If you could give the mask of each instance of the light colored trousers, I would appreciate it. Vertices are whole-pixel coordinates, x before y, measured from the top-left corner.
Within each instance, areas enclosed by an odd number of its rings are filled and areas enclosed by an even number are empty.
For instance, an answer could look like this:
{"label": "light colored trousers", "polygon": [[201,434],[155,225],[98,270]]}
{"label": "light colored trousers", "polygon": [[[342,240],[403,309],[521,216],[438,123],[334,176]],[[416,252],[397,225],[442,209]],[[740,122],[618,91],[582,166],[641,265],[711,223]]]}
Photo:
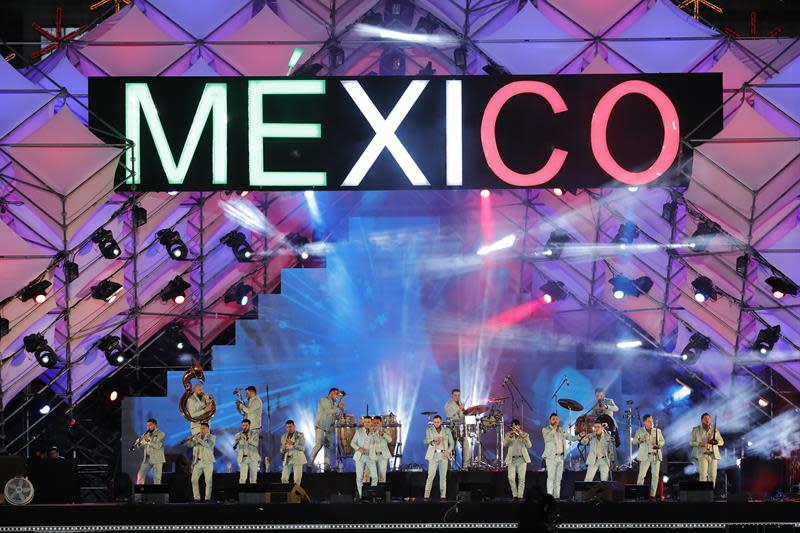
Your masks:
{"label": "light colored trousers", "polygon": [[293,483],[296,485],[302,484],[301,483],[303,472],[303,463],[284,463],[281,476],[281,483],[288,483],[289,481],[290,473],[293,477]]}
{"label": "light colored trousers", "polygon": [[370,460],[368,456],[362,455],[360,459],[355,462],[356,472],[356,486],[359,497],[362,497],[362,489],[364,477],[364,467],[367,466],[370,474],[371,485],[376,486],[378,482],[377,466],[375,461]]}
{"label": "light colored trousers", "polygon": [[588,465],[586,474],[585,481],[594,481],[595,475],[599,469],[600,475],[600,481],[606,481],[609,479],[610,465],[607,459],[599,459],[592,465]]}
{"label": "light colored trousers", "polygon": [[524,498],[527,464],[522,458],[512,458],[512,464],[508,465],[508,477],[513,498]]}
{"label": "light colored trousers", "polygon": [[257,483],[257,476],[259,468],[259,461],[253,460],[246,458],[239,464],[240,468],[240,473],[239,484],[247,484],[249,476],[249,483]]}
{"label": "light colored trousers", "polygon": [[161,484],[162,472],[163,463],[153,464],[149,463],[149,461],[144,461],[141,465],[138,472],[137,477],[137,484],[145,484],[148,474],[151,469],[153,470],[153,484]]}
{"label": "light colored trousers", "polygon": [[697,460],[697,464],[699,476],[699,481],[710,481],[715,488],[718,466],[718,460],[712,456],[704,454],[699,458]]}
{"label": "light colored trousers", "polygon": [[319,428],[315,428],[315,444],[311,452],[310,457],[309,464],[313,465],[313,464],[320,449],[325,448],[324,454],[324,464],[329,467],[331,463],[330,459],[331,455],[335,455],[334,444],[335,429],[333,427],[326,431]]}
{"label": "light colored trousers", "polygon": [[378,481],[381,483],[385,483],[386,481],[387,472],[388,468],[389,458],[384,458],[383,454],[379,454],[377,462]]}
{"label": "light colored trousers", "polygon": [[436,454],[433,459],[428,461],[428,470],[424,494],[424,498],[429,498],[432,488],[434,479],[438,469],[439,479],[440,499],[446,499],[446,485],[448,465],[448,460],[444,459],[441,454]]}
{"label": "light colored trousers", "polygon": [[192,470],[191,483],[192,481],[193,499],[196,501],[200,501],[199,479],[203,476],[205,483],[205,499],[207,502],[211,500],[213,477],[213,464],[195,463]]}
{"label": "light colored trousers", "polygon": [[[471,458],[471,447],[470,438],[466,435],[461,443],[462,454],[461,463],[461,467],[464,468],[470,464]],[[452,455],[455,455],[454,450]]]}
{"label": "light colored trousers", "polygon": [[645,461],[640,461],[639,466],[639,471],[637,484],[642,486],[649,468],[651,472],[650,497],[654,497],[657,491],[658,486],[661,461],[657,459],[657,456],[652,455]]}
{"label": "light colored trousers", "polygon": [[547,493],[554,497],[556,499],[560,499],[560,492],[564,467],[564,455],[546,458],[545,460],[547,475]]}

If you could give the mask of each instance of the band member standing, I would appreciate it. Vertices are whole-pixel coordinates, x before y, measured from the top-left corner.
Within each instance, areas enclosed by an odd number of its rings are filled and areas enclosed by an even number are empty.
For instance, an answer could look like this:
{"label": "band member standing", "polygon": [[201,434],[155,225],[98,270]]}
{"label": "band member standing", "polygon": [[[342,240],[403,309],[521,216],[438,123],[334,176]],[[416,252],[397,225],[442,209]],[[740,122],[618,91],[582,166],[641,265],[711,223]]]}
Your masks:
{"label": "band member standing", "polygon": [[602,415],[607,415],[614,419],[614,413],[619,411],[619,407],[615,403],[613,399],[606,397],[604,388],[596,388],[595,391],[596,402],[592,409],[592,414],[597,416]]}
{"label": "band member standing", "polygon": [[433,417],[433,426],[428,428],[425,435],[424,442],[428,447],[425,458],[428,462],[428,470],[425,488],[424,497],[425,502],[429,500],[434,479],[438,470],[439,478],[440,499],[445,500],[447,492],[446,487],[447,473],[450,455],[453,451],[455,446],[451,432],[442,426],[442,420],[441,416],[437,415]]}
{"label": "band member standing", "polygon": [[531,461],[528,450],[532,445],[529,434],[522,431],[520,420],[514,419],[511,423],[511,431],[505,434],[504,445],[508,450],[505,460],[505,463],[508,469],[508,477],[512,494],[512,501],[517,502],[524,496],[527,466]]}
{"label": "band member standing", "polygon": [[385,484],[389,461],[392,456],[389,447],[391,440],[391,436],[387,430],[383,427],[383,421],[381,416],[372,416],[373,427],[372,436],[376,443],[376,461],[378,476],[378,481]]}
{"label": "band member standing", "polygon": [[373,438],[375,434],[372,429],[372,420],[366,416],[363,426],[358,428],[351,442],[352,447],[355,451],[353,457],[356,469],[356,486],[359,498],[359,500],[362,496],[362,488],[364,477],[364,466],[368,468],[372,487],[378,484],[377,461],[377,440]]}
{"label": "band member standing", "polygon": [[200,426],[200,432],[194,435],[187,440],[187,444],[195,450],[191,477],[194,501],[199,502],[200,500],[199,480],[201,476],[205,479],[205,502],[210,501],[212,492],[214,463],[215,463],[214,451],[216,440],[216,436],[210,433],[209,423],[203,421]]}
{"label": "band member standing", "polygon": [[305,453],[305,445],[304,434],[296,430],[294,421],[290,419],[286,421],[285,426],[286,432],[281,437],[282,468],[281,483],[288,483],[290,474],[293,476],[293,483],[297,485],[301,484],[303,471],[303,466],[307,464]]}
{"label": "band member standing", "polygon": [[241,432],[235,435],[234,448],[238,450],[237,459],[240,469],[240,474],[239,483],[244,484],[248,482],[248,476],[250,483],[256,483],[260,461],[259,444],[259,435],[250,428],[250,419],[244,419],[241,424]]}
{"label": "band member standing", "polygon": [[718,462],[720,458],[719,447],[725,444],[720,432],[716,428],[716,423],[712,429],[711,422],[711,416],[707,413],[701,414],[701,425],[693,428],[690,437],[690,444],[692,447],[692,457],[696,461],[699,475],[699,481],[711,481],[714,487],[716,482]]}
{"label": "band member standing", "polygon": [[165,461],[164,449],[165,433],[158,429],[156,419],[150,418],[146,422],[147,430],[136,442],[135,447],[140,448],[144,448],[143,459],[137,475],[137,484],[145,484],[148,473],[152,468],[153,472],[153,484],[161,484],[162,468]]}
{"label": "band member standing", "polygon": [[258,435],[261,433],[262,423],[262,413],[263,407],[260,399],[254,386],[248,386],[245,390],[246,400],[237,399],[236,404],[237,410],[241,413],[243,417],[251,421],[250,431]]}
{"label": "band member standing", "polygon": [[580,437],[566,433],[559,423],[559,416],[555,413],[551,413],[549,419],[549,425],[542,429],[543,438],[545,443],[545,447],[542,456],[545,461],[547,472],[547,493],[554,497],[555,499],[559,499],[566,451],[566,441],[579,441]]}
{"label": "band member standing", "polygon": [[[210,410],[212,406],[209,395],[203,391],[203,385],[198,383],[194,385],[194,393],[187,399],[187,406],[189,413],[192,417],[199,417]],[[200,432],[201,423],[197,422],[190,422],[190,431],[192,435],[194,435]]]}
{"label": "band member standing", "polygon": [[665,445],[665,440],[660,429],[654,427],[654,422],[651,415],[646,414],[643,418],[644,427],[639,428],[634,437],[634,441],[639,444],[637,455],[637,459],[639,463],[639,471],[637,484],[642,485],[649,468],[651,475],[650,498],[655,498],[659,480],[660,466],[662,459],[662,449]]}
{"label": "band member standing", "polygon": [[[451,396],[444,406],[445,414],[449,421],[457,421],[464,429],[463,439],[460,443],[462,451],[462,459],[461,463],[462,467],[466,467],[469,463],[471,459],[471,449],[469,439],[465,430],[465,406],[461,401],[461,392],[458,388],[451,391]],[[454,448],[453,453],[456,452]]]}
{"label": "band member standing", "polygon": [[325,470],[330,470],[330,456],[334,452],[332,444],[334,441],[334,425],[336,416],[345,406],[341,399],[341,395],[339,389],[334,387],[330,389],[328,395],[320,399],[318,406],[315,422],[315,444],[311,452],[309,462],[313,465],[315,459],[320,449],[325,447],[324,458]]}
{"label": "band member standing", "polygon": [[587,466],[585,481],[593,481],[598,470],[600,471],[600,477],[601,481],[608,481],[613,455],[615,448],[613,438],[609,433],[605,431],[604,427],[601,423],[595,422],[593,426],[594,431],[590,436],[581,431],[581,444],[588,445],[589,448],[586,460]]}

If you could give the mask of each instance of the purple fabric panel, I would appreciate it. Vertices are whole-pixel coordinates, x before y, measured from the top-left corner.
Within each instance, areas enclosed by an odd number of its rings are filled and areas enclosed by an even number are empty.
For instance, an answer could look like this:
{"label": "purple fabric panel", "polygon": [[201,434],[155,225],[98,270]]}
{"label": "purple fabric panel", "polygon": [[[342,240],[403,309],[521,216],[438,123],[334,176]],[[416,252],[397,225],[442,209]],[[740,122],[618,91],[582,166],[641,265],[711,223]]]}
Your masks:
{"label": "purple fabric panel", "polygon": [[[205,38],[217,29],[252,0],[149,0],[144,4],[143,11],[154,21],[162,19],[158,22],[163,22],[163,16],[167,17],[179,27],[195,38]],[[147,7],[148,3],[161,12],[162,16],[155,15]],[[161,28],[166,30],[165,25]]]}
{"label": "purple fabric panel", "polygon": [[[768,80],[764,86],[755,88],[758,93],[768,100],[789,117],[793,120],[800,122],[800,59],[799,57],[778,74]],[[795,85],[792,87],[770,87],[770,85]]]}
{"label": "purple fabric panel", "polygon": [[0,105],[0,137],[4,136],[16,128],[37,112],[48,104],[52,96],[46,93],[29,91],[42,91],[40,87],[31,82],[18,72],[6,61],[0,61],[0,89],[7,91],[20,91],[2,93],[2,105]]}

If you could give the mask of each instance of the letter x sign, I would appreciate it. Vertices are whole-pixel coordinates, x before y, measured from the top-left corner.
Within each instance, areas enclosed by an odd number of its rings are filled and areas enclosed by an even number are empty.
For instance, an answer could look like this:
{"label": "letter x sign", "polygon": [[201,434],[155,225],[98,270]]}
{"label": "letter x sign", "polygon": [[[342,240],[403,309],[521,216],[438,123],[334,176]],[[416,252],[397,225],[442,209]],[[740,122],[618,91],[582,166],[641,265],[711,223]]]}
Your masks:
{"label": "letter x sign", "polygon": [[343,182],[341,186],[355,187],[359,185],[382,151],[387,148],[412,184],[416,186],[430,185],[430,183],[396,135],[396,131],[427,85],[429,80],[415,80],[411,82],[387,118],[384,118],[375,106],[358,81],[352,80],[342,80],[342,84],[361,112],[375,131],[375,135],[349,173]]}

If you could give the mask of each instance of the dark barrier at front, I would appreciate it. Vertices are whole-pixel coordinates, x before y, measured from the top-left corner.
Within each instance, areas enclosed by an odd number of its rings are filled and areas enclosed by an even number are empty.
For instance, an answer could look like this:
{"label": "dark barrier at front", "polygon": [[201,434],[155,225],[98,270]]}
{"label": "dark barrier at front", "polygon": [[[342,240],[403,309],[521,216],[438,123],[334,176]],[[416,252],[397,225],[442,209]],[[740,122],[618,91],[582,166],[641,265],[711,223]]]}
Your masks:
{"label": "dark barrier at front", "polygon": [[721,74],[664,74],[660,75],[594,75],[412,78],[400,77],[323,78],[92,78],[89,85],[90,125],[105,133],[102,140],[113,143],[128,142],[123,166],[117,174],[117,182],[142,191],[219,190],[265,189],[379,190],[433,188],[596,187],[606,185],[640,185],[664,183],[679,176],[679,169],[691,156],[692,139],[710,139],[722,129]]}

